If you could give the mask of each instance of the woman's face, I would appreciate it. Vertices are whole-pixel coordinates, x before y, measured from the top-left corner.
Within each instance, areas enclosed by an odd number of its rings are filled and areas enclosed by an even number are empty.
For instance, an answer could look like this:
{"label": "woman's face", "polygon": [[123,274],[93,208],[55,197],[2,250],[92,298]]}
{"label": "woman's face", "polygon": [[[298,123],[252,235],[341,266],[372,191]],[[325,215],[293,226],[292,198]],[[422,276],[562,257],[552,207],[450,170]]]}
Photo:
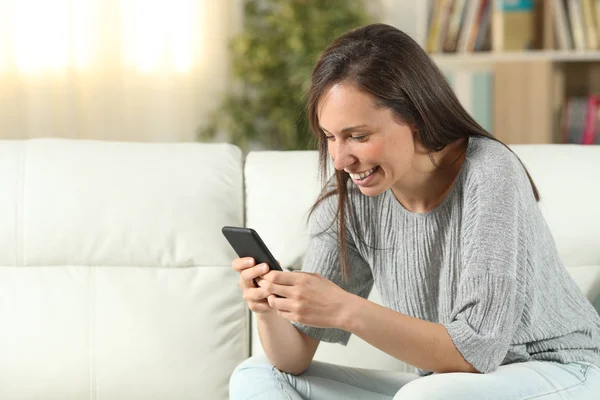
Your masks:
{"label": "woman's face", "polygon": [[395,119],[391,110],[386,108],[377,108],[373,97],[358,90],[352,85],[342,83],[333,86],[325,92],[318,104],[318,116],[319,124],[328,142],[328,151],[334,162],[334,167],[338,170],[343,170],[349,173],[353,181],[359,188],[362,193],[368,196],[376,196],[386,191],[396,183],[407,177],[413,169],[413,159],[415,155],[415,139],[409,126]]}

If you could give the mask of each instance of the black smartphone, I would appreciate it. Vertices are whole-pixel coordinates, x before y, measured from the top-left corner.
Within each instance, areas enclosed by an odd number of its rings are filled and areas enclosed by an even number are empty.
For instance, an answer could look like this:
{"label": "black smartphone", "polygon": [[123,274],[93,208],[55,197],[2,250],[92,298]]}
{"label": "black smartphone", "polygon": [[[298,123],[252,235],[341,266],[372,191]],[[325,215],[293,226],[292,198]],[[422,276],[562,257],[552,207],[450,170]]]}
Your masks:
{"label": "black smartphone", "polygon": [[282,271],[282,269],[277,261],[262,240],[256,231],[250,228],[240,227],[225,226],[221,229],[223,234],[240,258],[247,257],[252,257],[255,261],[256,265],[263,263],[267,264],[271,270],[275,270]]}

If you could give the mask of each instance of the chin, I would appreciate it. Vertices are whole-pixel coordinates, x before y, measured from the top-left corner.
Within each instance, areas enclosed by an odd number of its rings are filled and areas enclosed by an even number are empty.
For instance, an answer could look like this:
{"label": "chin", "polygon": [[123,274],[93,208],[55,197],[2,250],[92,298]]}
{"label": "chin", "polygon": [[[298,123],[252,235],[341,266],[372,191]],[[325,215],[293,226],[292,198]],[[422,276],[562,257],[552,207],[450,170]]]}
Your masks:
{"label": "chin", "polygon": [[358,187],[358,188],[363,195],[370,197],[374,197],[379,195],[385,192],[385,188],[381,187],[382,186],[378,186],[376,187],[370,187],[366,188]]}

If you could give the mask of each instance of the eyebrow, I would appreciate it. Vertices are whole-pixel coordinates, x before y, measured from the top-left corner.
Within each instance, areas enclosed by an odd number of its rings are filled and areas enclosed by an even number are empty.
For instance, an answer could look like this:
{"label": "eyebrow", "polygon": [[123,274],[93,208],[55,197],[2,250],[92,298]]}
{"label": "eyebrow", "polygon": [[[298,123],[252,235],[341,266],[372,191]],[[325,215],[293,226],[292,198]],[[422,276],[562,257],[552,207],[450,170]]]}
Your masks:
{"label": "eyebrow", "polygon": [[[357,125],[349,127],[344,128],[341,130],[341,134],[345,134],[350,133],[359,129],[364,128],[369,126],[365,124],[360,124],[362,125]],[[331,132],[330,132],[321,126],[320,127],[321,129],[326,132],[331,134]]]}

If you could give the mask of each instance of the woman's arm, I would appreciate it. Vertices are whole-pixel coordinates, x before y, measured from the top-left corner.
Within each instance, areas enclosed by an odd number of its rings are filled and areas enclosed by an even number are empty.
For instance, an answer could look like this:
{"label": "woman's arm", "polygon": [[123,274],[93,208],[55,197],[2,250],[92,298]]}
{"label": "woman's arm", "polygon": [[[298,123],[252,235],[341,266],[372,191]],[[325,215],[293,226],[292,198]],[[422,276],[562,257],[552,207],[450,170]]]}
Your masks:
{"label": "woman's arm", "polygon": [[317,274],[297,272],[293,273],[288,272],[270,271],[259,281],[259,285],[270,292],[284,297],[269,296],[269,304],[283,318],[309,326],[340,329],[354,334],[383,351],[401,360],[424,370],[435,372],[478,372],[462,356],[455,346],[446,329],[443,325],[411,317],[376,304],[361,297],[345,291],[332,282]]}
{"label": "woman's arm", "polygon": [[352,333],[381,350],[407,363],[424,370],[441,373],[446,372],[466,372],[477,373],[478,371],[465,360],[454,344],[444,325],[415,318],[392,310],[357,296],[349,294],[347,304],[347,310],[341,314],[346,316],[341,322],[340,328]]}
{"label": "woman's arm", "polygon": [[288,321],[278,315],[268,304],[268,297],[274,297],[271,293],[261,288],[257,288],[255,282],[260,282],[262,277],[267,273],[268,267],[265,263],[256,265],[254,260],[248,257],[235,259],[232,263],[232,268],[241,274],[239,284],[249,309],[255,313],[258,323],[258,333],[263,348],[271,363],[282,371],[294,374],[301,374],[311,362],[317,348],[319,341],[310,337],[299,331]]}
{"label": "woman's arm", "polygon": [[270,362],[281,371],[295,375],[301,374],[311,363],[320,341],[300,332],[287,320],[279,315],[275,310],[256,314],[258,325],[258,331],[262,346]]}
{"label": "woman's arm", "polygon": [[[259,281],[259,285],[270,292],[284,297],[269,296],[269,305],[279,313],[268,318],[280,317],[282,321],[288,320],[315,327],[336,328],[355,334],[379,349],[399,359],[424,370],[435,372],[479,372],[468,364],[454,345],[446,329],[443,325],[414,318],[391,310],[348,292],[318,274],[297,272],[292,273],[288,272],[270,271]],[[285,360],[285,349],[282,349],[281,360]]]}

